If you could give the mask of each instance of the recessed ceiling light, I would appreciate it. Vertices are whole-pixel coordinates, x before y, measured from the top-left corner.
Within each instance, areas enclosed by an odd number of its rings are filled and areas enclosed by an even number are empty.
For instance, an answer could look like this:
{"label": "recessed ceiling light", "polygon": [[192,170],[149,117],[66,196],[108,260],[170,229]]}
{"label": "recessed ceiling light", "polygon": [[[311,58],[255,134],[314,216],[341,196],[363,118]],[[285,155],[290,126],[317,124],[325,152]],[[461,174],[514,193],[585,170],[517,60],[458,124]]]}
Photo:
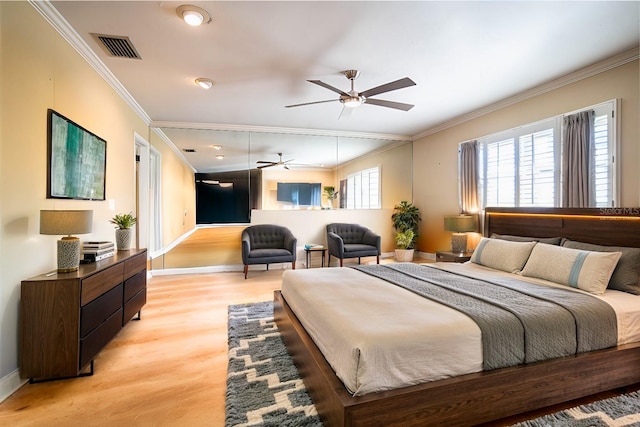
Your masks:
{"label": "recessed ceiling light", "polygon": [[220,159],[218,160],[224,159],[225,156],[221,154],[217,154],[219,155],[216,155],[216,159]]}
{"label": "recessed ceiling light", "polygon": [[212,80],[205,78],[197,78],[196,80],[195,78],[195,83],[201,87],[205,89],[209,89],[213,86],[214,82]]}
{"label": "recessed ceiling light", "polygon": [[212,149],[213,148],[216,150],[220,150],[224,147],[222,145],[216,144],[217,145],[212,145]]}
{"label": "recessed ceiling light", "polygon": [[211,19],[210,15],[203,9],[199,7],[191,5],[180,5],[176,10],[178,16],[182,19],[189,25],[194,26],[198,26],[204,23],[209,23]]}

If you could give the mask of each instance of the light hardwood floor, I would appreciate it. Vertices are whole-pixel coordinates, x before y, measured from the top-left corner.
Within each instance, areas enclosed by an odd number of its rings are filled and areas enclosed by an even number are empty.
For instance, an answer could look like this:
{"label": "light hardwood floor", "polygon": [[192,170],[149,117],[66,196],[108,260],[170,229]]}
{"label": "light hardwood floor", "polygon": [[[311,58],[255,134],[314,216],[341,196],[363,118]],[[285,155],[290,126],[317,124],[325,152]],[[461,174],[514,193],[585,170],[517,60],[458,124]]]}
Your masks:
{"label": "light hardwood floor", "polygon": [[219,426],[224,426],[227,359],[227,305],[272,300],[274,290],[279,289],[283,270],[260,271],[251,269],[245,281],[241,272],[164,276],[152,277],[148,283],[148,301],[142,312],[142,321],[131,321],[108,346],[96,357],[94,376],[26,385],[0,404],[0,426],[7,426]]}

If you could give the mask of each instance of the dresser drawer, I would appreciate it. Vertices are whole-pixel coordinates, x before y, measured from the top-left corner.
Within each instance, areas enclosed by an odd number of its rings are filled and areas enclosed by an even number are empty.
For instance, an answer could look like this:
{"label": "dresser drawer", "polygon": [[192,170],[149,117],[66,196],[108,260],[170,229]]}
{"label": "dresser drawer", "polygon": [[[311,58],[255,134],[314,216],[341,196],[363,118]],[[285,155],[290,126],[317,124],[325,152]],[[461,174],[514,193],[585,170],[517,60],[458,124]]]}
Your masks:
{"label": "dresser drawer", "polygon": [[146,287],[146,271],[142,271],[134,276],[126,280],[124,284],[124,300],[125,302],[132,298],[136,294],[142,289]]}
{"label": "dresser drawer", "polygon": [[137,314],[146,303],[146,288],[144,288],[134,296],[130,300],[125,303],[124,308],[124,312],[122,322],[123,326]]}
{"label": "dresser drawer", "polygon": [[146,251],[142,253],[132,257],[124,262],[124,279],[127,279],[144,270],[146,270],[147,259],[146,256]]}
{"label": "dresser drawer", "polygon": [[92,275],[82,280],[81,289],[81,305],[85,305],[114,287],[122,283],[124,279],[124,263],[121,262]]}
{"label": "dresser drawer", "polygon": [[80,340],[80,352],[79,369],[82,370],[98,353],[120,330],[122,326],[122,308],[113,314],[103,323],[84,338]]}
{"label": "dresser drawer", "polygon": [[81,308],[80,333],[81,338],[85,336],[102,323],[122,306],[123,296],[123,284],[121,284],[107,292]]}

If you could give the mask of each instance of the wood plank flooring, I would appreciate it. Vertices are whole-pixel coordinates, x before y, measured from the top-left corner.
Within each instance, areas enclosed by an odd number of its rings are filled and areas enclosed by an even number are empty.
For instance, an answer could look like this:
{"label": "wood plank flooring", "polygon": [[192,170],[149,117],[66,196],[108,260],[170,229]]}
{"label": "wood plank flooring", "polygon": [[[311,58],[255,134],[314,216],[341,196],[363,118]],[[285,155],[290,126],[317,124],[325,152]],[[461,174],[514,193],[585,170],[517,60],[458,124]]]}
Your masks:
{"label": "wood plank flooring", "polygon": [[122,426],[224,426],[227,359],[227,305],[272,300],[274,290],[279,289],[283,270],[250,270],[248,279],[244,280],[242,272],[165,276],[152,277],[148,283],[148,301],[142,312],[142,321],[131,321],[95,360],[94,376],[26,385],[0,404],[0,426]]}

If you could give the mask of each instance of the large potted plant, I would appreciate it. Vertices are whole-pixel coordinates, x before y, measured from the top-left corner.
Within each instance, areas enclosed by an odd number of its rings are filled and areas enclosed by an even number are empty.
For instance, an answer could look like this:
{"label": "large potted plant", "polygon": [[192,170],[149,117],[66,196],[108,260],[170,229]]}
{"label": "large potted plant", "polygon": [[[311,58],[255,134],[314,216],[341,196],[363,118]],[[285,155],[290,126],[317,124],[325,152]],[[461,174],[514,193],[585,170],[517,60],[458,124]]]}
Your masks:
{"label": "large potted plant", "polygon": [[116,214],[110,221],[111,223],[116,225],[116,244],[117,250],[129,250],[131,246],[132,232],[131,227],[136,224],[137,220],[131,212],[126,214]]}
{"label": "large potted plant", "polygon": [[402,200],[400,203],[394,206],[394,212],[391,217],[396,234],[396,260],[401,261],[410,261],[413,259],[414,247],[418,234],[419,223],[421,220],[419,209],[411,203]]}

